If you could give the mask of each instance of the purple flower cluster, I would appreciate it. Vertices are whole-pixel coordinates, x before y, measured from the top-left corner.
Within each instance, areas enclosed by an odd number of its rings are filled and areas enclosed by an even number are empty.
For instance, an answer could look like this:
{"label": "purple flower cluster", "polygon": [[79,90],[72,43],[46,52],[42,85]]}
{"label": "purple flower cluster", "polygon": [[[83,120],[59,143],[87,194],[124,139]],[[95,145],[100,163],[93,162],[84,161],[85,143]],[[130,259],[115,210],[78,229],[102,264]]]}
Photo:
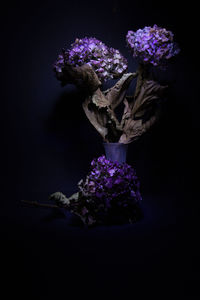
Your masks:
{"label": "purple flower cluster", "polygon": [[147,27],[147,26],[142,29],[137,30],[136,32],[128,31],[126,38],[128,45],[132,52],[134,57],[138,57],[143,63],[151,64],[155,66],[162,65],[169,59],[179,53],[180,49],[178,48],[177,44],[173,42],[173,34],[171,31],[167,31],[165,28],[161,28],[156,25],[152,27]]}
{"label": "purple flower cluster", "polygon": [[129,165],[125,163],[121,163],[121,164],[116,161],[114,162],[106,159],[104,155],[96,159],[91,162],[91,168],[90,172],[84,181],[82,180],[79,184],[79,189],[82,194],[86,197],[90,197],[101,203],[105,209],[111,208],[114,204],[121,207],[127,207],[130,203],[135,204],[141,200],[140,188],[140,184],[135,172],[133,168]]}
{"label": "purple flower cluster", "polygon": [[113,224],[120,217],[120,223],[137,221],[142,216],[139,203],[142,200],[140,192],[140,186],[139,181],[133,168],[129,164],[115,162],[108,160],[104,155],[91,161],[90,171],[84,180],[82,179],[78,184],[78,192],[68,198],[60,192],[55,193],[51,195],[51,199],[54,199],[59,207],[62,207],[79,217],[85,225],[104,224],[108,223]]}
{"label": "purple flower cluster", "polygon": [[59,55],[57,60],[54,66],[54,70],[58,79],[62,81],[64,69],[66,64],[69,64],[73,66],[81,66],[87,64],[91,66],[94,70],[102,82],[108,79],[120,78],[127,69],[128,68],[127,64],[127,60],[123,57],[119,51],[113,48],[107,47],[104,43],[100,41],[95,38],[89,37],[91,38],[86,37],[82,39],[76,39],[74,43],[72,44],[70,49],[64,50],[62,54]]}

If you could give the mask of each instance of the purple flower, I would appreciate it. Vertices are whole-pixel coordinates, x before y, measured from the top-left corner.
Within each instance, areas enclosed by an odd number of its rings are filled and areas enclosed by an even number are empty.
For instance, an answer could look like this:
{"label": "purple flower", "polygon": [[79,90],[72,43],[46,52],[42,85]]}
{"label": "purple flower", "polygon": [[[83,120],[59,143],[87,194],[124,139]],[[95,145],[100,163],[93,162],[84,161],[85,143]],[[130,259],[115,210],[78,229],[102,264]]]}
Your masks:
{"label": "purple flower", "polygon": [[105,159],[105,155],[91,161],[91,168],[89,173],[84,181],[81,181],[79,188],[80,192],[90,197],[95,197],[102,200],[105,206],[108,198],[111,199],[109,203],[115,202],[123,197],[127,201],[131,201],[132,203],[136,203],[141,200],[139,181],[133,168],[129,165],[125,163],[121,164],[116,161],[115,162]]}
{"label": "purple flower", "polygon": [[107,179],[105,183],[105,187],[109,189],[111,189],[113,186],[113,182],[112,178],[107,178]]}
{"label": "purple flower", "polygon": [[84,180],[82,179],[78,184],[78,198],[71,199],[68,209],[79,217],[86,224],[90,226],[96,223],[103,223],[115,214],[121,217],[123,217],[125,221],[136,220],[138,216],[139,208],[138,204],[142,199],[140,192],[140,185],[134,169],[129,165],[125,163],[120,164],[116,161],[114,162],[106,159],[104,155],[92,160],[89,172]]}
{"label": "purple flower", "polygon": [[131,50],[134,57],[138,57],[140,61],[146,64],[151,64],[157,66],[165,64],[167,60],[179,53],[180,49],[178,48],[177,44],[173,42],[173,34],[171,31],[167,31],[165,28],[161,28],[156,25],[152,27],[147,27],[147,26],[142,29],[137,30],[136,32],[128,31],[126,38],[128,46]]}
{"label": "purple flower", "polygon": [[82,39],[76,39],[69,49],[65,50],[59,55],[57,60],[54,65],[54,70],[56,74],[57,79],[64,82],[65,78],[65,67],[67,63],[73,66],[81,66],[87,64],[91,66],[94,70],[102,82],[111,79],[116,78],[120,78],[127,69],[127,61],[121,54],[118,50],[108,47],[101,41],[91,37],[89,38],[86,37]]}
{"label": "purple flower", "polygon": [[112,176],[113,176],[116,170],[115,168],[112,168],[108,170],[109,175]]}

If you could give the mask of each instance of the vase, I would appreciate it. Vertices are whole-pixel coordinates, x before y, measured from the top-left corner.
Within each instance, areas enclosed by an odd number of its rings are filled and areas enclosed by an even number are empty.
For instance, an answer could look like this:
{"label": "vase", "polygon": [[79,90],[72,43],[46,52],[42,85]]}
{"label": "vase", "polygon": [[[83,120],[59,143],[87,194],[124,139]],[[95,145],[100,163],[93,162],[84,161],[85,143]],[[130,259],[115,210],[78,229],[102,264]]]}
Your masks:
{"label": "vase", "polygon": [[107,159],[112,161],[116,161],[120,163],[122,163],[126,162],[127,153],[128,145],[129,144],[117,143],[103,143],[105,151],[105,154]]}

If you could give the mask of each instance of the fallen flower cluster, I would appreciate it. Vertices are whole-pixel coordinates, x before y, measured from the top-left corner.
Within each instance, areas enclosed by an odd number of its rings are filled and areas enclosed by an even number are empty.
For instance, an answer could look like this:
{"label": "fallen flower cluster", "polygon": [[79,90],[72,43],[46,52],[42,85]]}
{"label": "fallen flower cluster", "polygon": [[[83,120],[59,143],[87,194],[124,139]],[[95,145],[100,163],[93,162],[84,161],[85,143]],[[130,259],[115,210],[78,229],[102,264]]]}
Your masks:
{"label": "fallen flower cluster", "polygon": [[81,180],[78,184],[79,191],[69,198],[65,198],[61,193],[53,196],[59,206],[63,207],[81,218],[84,224],[89,225],[100,224],[108,222],[113,216],[117,216],[121,218],[126,222],[134,222],[137,218],[139,214],[139,204],[142,199],[140,192],[140,184],[134,169],[126,163],[120,163],[107,160],[104,155],[94,160],[92,160],[89,173],[84,180]]}

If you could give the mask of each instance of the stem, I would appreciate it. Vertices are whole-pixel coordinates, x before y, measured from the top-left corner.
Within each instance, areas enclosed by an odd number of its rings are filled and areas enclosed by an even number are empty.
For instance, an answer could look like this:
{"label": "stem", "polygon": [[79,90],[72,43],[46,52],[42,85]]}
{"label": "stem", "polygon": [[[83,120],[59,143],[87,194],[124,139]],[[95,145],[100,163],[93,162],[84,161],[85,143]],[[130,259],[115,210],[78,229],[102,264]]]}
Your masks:
{"label": "stem", "polygon": [[145,80],[149,78],[150,74],[150,69],[149,65],[147,65],[140,63],[137,71],[138,76],[137,79],[136,87],[134,97],[136,99],[140,91],[141,87]]}
{"label": "stem", "polygon": [[51,204],[41,203],[40,203],[36,201],[31,201],[21,200],[20,202],[24,204],[25,204],[37,207],[52,208],[59,208],[59,206]]}
{"label": "stem", "polygon": [[135,92],[134,97],[136,99],[140,91],[142,85],[143,79],[143,66],[144,65],[140,64],[139,65],[137,72],[138,75],[137,80]]}

